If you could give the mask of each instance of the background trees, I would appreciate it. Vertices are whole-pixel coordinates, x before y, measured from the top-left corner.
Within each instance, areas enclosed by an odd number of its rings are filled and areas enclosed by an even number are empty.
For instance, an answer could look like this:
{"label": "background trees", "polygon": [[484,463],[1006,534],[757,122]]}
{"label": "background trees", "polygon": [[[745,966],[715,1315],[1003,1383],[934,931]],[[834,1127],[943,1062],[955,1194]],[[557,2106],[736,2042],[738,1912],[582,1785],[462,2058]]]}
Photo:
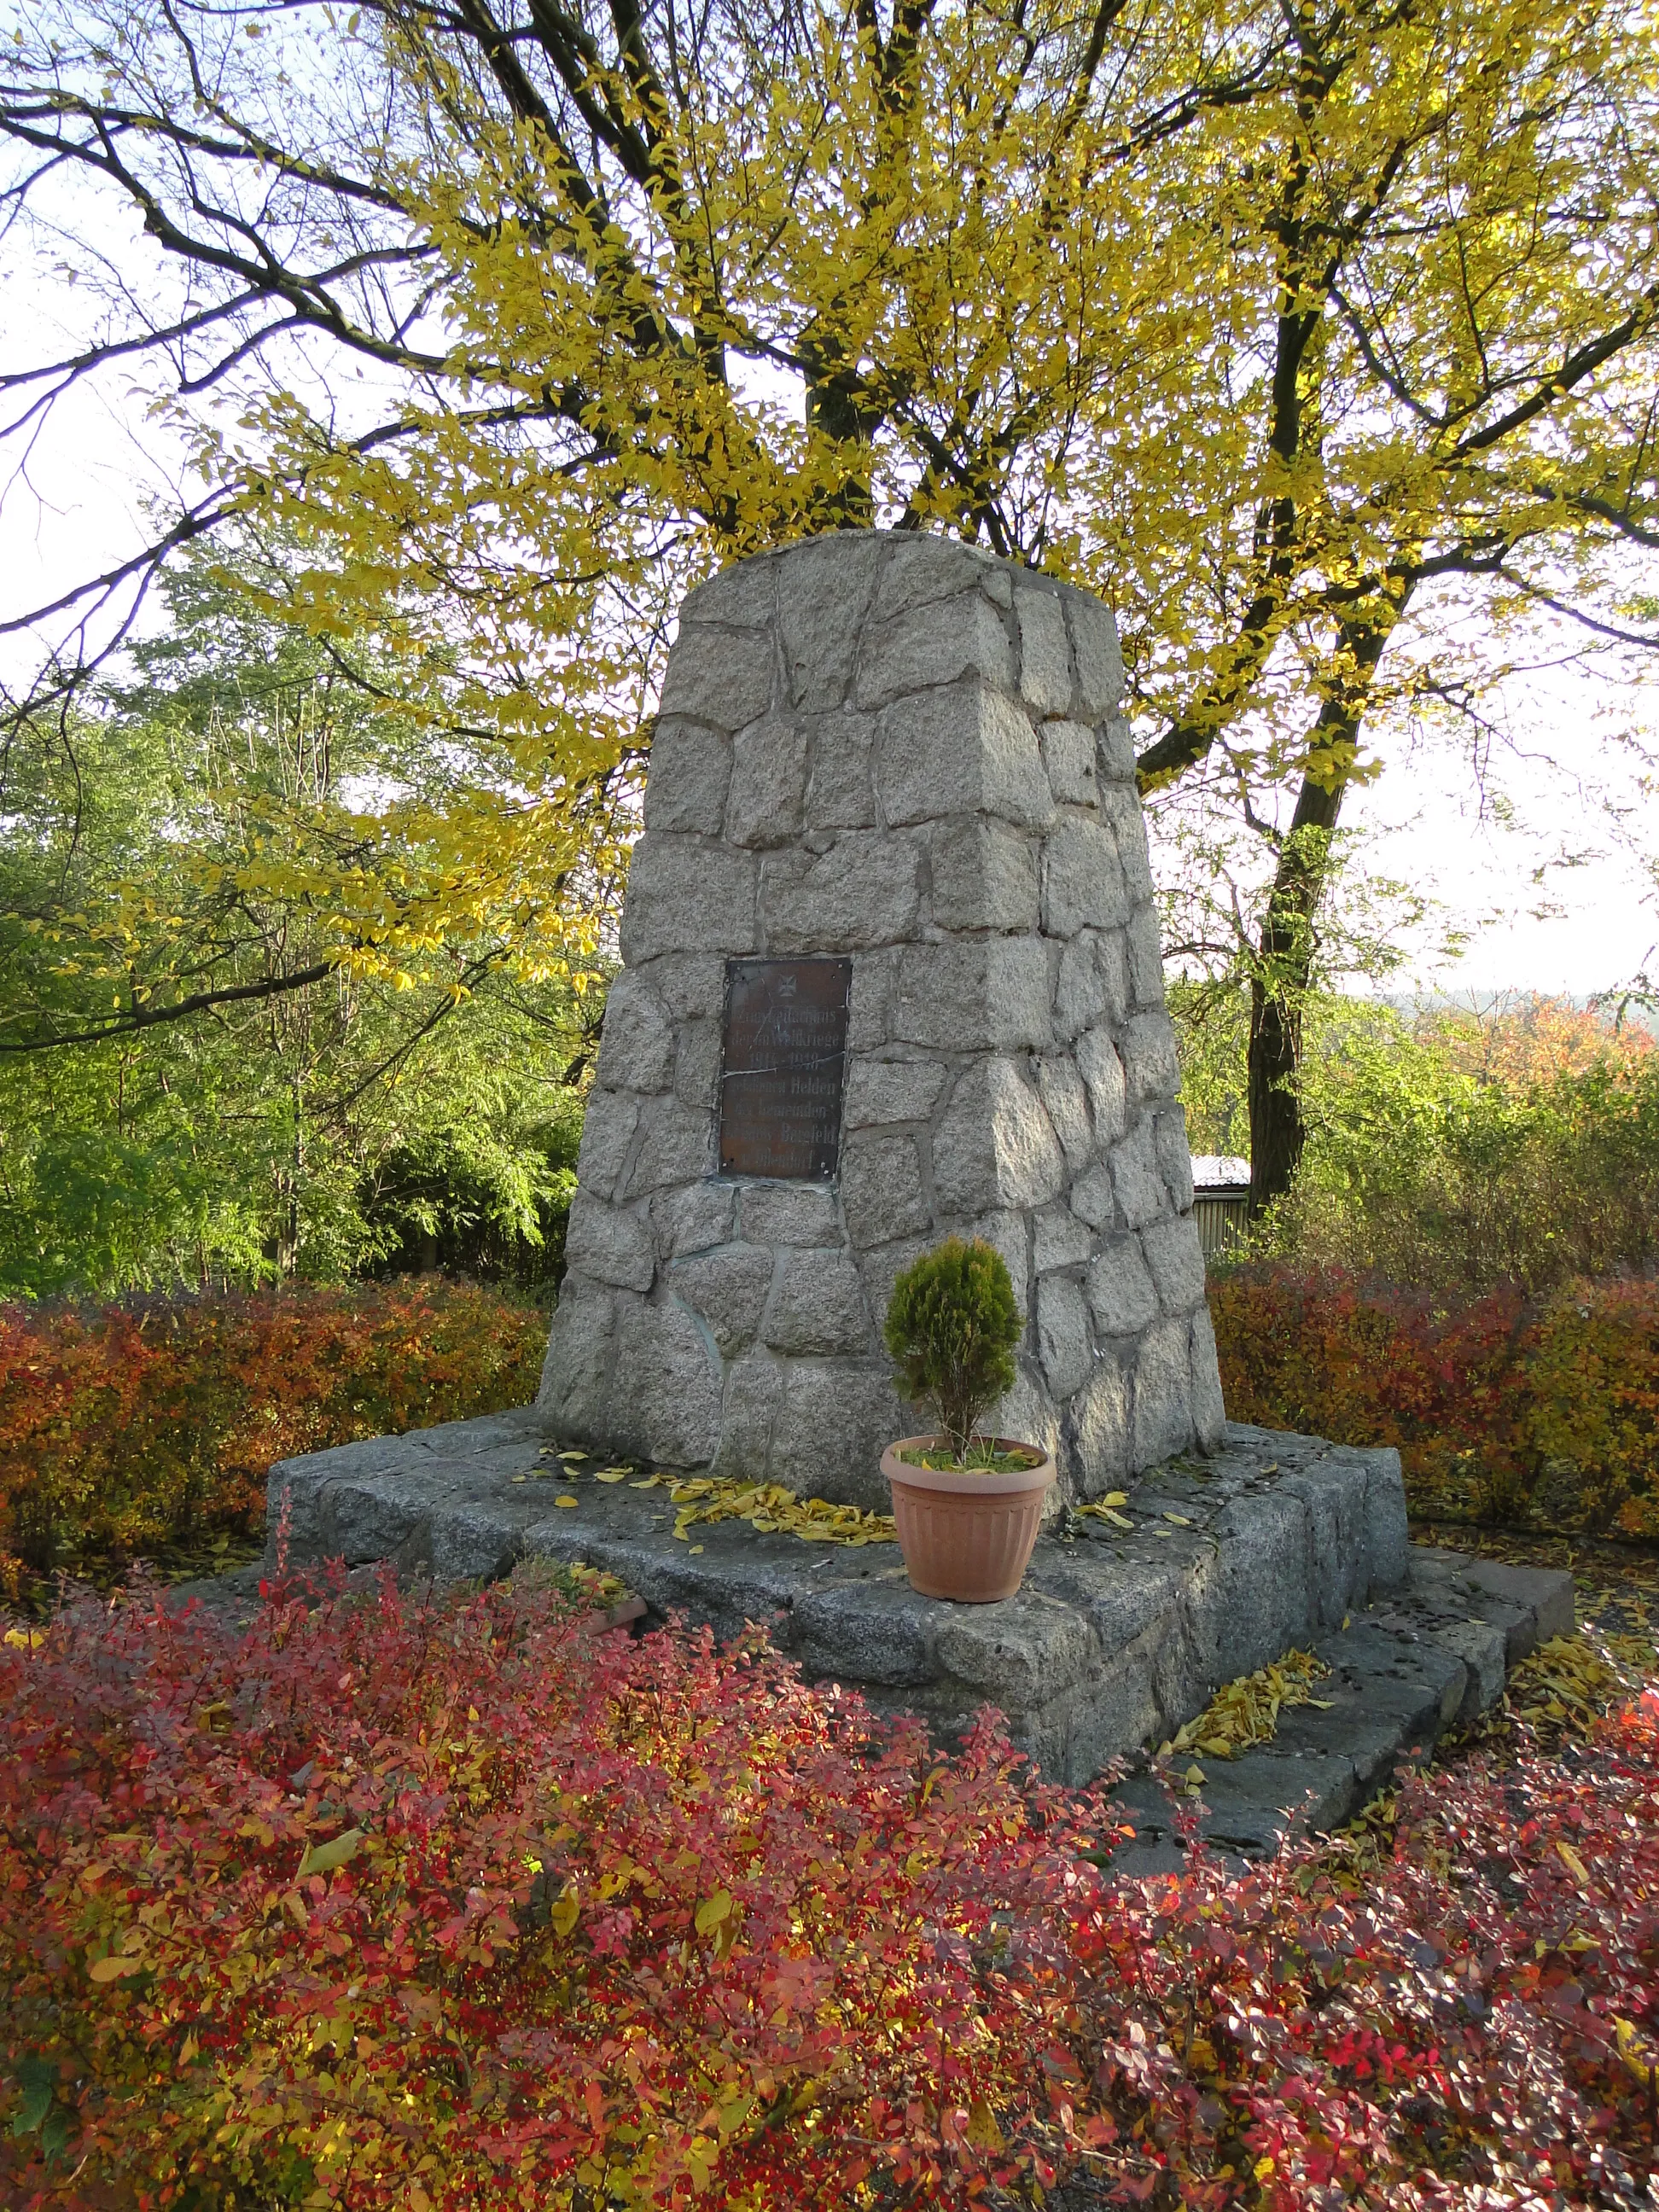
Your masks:
{"label": "background trees", "polygon": [[[444,757],[442,793],[386,794],[374,859],[315,857],[307,889],[329,962],[387,979],[483,927],[529,975],[568,964],[612,881],[672,607],[696,575],[760,545],[853,520],[957,531],[1100,588],[1120,611],[1149,793],[1204,784],[1267,848],[1268,882],[1243,947],[1252,987],[1252,1148],[1262,1199],[1285,1189],[1304,1136],[1294,1077],[1335,830],[1379,714],[1480,678],[1402,651],[1449,585],[1480,589],[1494,618],[1530,602],[1575,606],[1639,653],[1648,639],[1615,554],[1650,552],[1655,525],[1655,116],[1648,14],[1565,0],[1263,8],[1252,0],[951,9],[533,7],[520,16],[469,4],[196,10],[74,6],[23,23],[0,93],[16,211],[56,226],[98,305],[82,343],[9,374],[21,428],[68,383],[138,362],[191,437],[205,488],[132,562],[65,610],[77,627],[14,726],[64,712],[152,560],[222,526],[282,529],[286,574],[259,599]],[[152,1014],[191,997],[182,969],[151,985]]]}
{"label": "background trees", "polygon": [[[498,925],[407,951],[395,981],[335,964],[317,880],[418,868],[420,857],[386,852],[381,811],[388,798],[439,805],[446,763],[407,720],[380,712],[306,635],[260,613],[250,596],[258,564],[226,579],[193,559],[166,580],[172,629],[135,650],[134,681],[78,708],[46,742],[36,722],[16,733],[0,878],[0,1295],[301,1273],[315,1275],[445,1261],[535,1279],[558,1260],[599,993],[510,974]],[[195,1000],[191,1018],[146,1020],[158,1000],[164,1016]]]}

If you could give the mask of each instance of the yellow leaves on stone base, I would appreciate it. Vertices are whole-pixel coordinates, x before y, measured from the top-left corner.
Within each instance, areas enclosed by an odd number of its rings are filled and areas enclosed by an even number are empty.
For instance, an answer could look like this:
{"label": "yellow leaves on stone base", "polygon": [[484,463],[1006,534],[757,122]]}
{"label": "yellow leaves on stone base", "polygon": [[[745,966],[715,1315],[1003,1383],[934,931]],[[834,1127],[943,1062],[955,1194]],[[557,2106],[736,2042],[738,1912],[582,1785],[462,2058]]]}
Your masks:
{"label": "yellow leaves on stone base", "polygon": [[[1161,1746],[1159,1757],[1170,1757],[1194,1750],[1209,1758],[1228,1759],[1275,1736],[1280,1710],[1307,1705],[1328,1710],[1330,1702],[1314,1696],[1311,1686],[1329,1674],[1329,1666],[1308,1651],[1292,1649],[1276,1662],[1225,1685],[1200,1715]],[[1196,1768],[1189,1770],[1188,1778],[1202,1776]]]}
{"label": "yellow leaves on stone base", "polygon": [[684,1541],[692,1525],[734,1518],[744,1520],[759,1533],[787,1533],[804,1541],[858,1547],[896,1540],[893,1518],[813,1498],[804,1498],[781,1485],[746,1484],[728,1479],[708,1477],[682,1479],[662,1476],[678,1510],[674,1534]]}

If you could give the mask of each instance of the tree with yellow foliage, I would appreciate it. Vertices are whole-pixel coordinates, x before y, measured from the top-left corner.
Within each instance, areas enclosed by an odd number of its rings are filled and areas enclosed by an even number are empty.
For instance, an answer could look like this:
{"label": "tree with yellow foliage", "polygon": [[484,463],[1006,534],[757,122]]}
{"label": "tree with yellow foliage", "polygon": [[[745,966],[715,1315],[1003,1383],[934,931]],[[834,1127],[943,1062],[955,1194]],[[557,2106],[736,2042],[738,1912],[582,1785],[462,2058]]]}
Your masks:
{"label": "tree with yellow foliage", "polygon": [[[691,581],[760,547],[853,521],[955,532],[1100,590],[1119,612],[1150,790],[1200,773],[1219,780],[1274,840],[1276,873],[1253,964],[1252,1120],[1259,1194],[1284,1188],[1299,1150],[1297,1012],[1343,796],[1365,769],[1364,727],[1397,693],[1400,639],[1449,580],[1494,607],[1533,597],[1628,635],[1609,555],[1655,546],[1658,160],[1652,9],[1576,0],[1218,0],[857,1],[837,9],[796,0],[464,0],[159,7],[58,3],[21,22],[0,87],[14,214],[47,226],[99,304],[82,344],[6,374],[20,434],[82,378],[137,370],[191,437],[204,489],[147,550],[52,610],[70,636],[17,715],[69,712],[156,560],[204,533],[276,530],[304,550],[270,605],[335,645],[371,637],[398,696],[465,766],[445,805],[381,809],[396,870],[307,880],[343,964],[384,971],[508,909],[527,965],[578,953],[580,908],[624,838],[672,610]],[[111,1024],[163,1018],[186,994],[157,987]],[[1283,790],[1291,827],[1274,831],[1262,793]]]}

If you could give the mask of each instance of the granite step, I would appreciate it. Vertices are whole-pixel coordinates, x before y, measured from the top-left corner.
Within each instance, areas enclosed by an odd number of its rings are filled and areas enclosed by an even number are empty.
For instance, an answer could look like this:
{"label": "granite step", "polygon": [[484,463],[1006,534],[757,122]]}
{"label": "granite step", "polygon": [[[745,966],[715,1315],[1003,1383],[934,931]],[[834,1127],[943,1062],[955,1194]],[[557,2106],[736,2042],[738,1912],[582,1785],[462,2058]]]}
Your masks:
{"label": "granite step", "polygon": [[[1405,1762],[1425,1759],[1447,1729],[1473,1721],[1501,1697],[1508,1672],[1545,1641],[1573,1631],[1572,1578],[1560,1571],[1527,1569],[1413,1545],[1405,1585],[1313,1641],[1311,1648],[1332,1669],[1317,1692],[1327,1706],[1285,1710],[1273,1741],[1230,1761],[1193,1756],[1204,1778],[1194,1805],[1205,1842],[1230,1857],[1270,1856],[1291,1831],[1329,1832],[1352,1819]],[[1178,1869],[1184,1849],[1175,1830],[1170,1798],[1152,1772],[1142,1765],[1116,1791],[1136,1834],[1113,1858],[1114,1870],[1130,1876]]]}

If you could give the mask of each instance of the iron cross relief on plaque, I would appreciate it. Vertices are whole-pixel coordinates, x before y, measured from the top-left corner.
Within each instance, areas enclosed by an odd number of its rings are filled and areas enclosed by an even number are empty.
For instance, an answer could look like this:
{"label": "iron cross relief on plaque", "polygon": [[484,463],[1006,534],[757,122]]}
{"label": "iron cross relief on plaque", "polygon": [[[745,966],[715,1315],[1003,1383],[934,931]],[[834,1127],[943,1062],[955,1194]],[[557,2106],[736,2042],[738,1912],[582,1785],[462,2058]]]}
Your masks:
{"label": "iron cross relief on plaque", "polygon": [[837,1171],[852,962],[848,959],[728,960],[726,969],[720,1143],[720,1173],[775,1178],[829,1179]]}

